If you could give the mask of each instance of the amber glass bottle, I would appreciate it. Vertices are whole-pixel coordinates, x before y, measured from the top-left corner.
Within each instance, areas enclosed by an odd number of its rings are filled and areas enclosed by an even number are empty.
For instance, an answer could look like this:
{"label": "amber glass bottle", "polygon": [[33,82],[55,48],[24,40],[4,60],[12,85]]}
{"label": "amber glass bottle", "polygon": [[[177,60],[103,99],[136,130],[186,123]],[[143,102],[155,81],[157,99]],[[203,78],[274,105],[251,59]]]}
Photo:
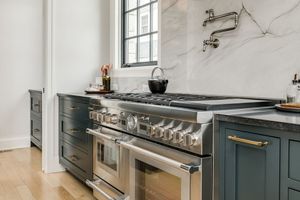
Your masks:
{"label": "amber glass bottle", "polygon": [[104,69],[104,73],[103,74],[102,79],[104,90],[105,91],[110,91],[110,85],[111,79],[109,75],[108,74],[108,70],[106,69]]}

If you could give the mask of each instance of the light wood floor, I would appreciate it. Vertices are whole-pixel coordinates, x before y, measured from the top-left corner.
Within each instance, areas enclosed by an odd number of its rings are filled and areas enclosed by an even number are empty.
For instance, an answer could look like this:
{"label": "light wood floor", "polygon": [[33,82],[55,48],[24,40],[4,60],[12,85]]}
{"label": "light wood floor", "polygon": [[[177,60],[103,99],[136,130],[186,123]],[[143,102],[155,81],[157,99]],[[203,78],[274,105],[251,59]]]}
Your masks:
{"label": "light wood floor", "polygon": [[4,152],[0,152],[0,200],[94,200],[92,193],[87,187],[66,172],[51,174],[44,174],[41,170],[41,152],[33,146],[32,148],[22,149]]}

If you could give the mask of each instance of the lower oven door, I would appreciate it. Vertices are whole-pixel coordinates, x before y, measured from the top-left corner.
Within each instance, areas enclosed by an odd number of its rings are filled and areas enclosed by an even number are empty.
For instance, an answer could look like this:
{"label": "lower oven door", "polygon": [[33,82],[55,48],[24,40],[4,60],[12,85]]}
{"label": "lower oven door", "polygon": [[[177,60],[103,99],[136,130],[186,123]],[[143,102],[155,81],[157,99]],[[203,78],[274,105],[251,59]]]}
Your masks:
{"label": "lower oven door", "polygon": [[94,181],[90,181],[88,180],[87,179],[86,184],[93,189],[93,195],[99,200],[129,200],[129,197],[125,195],[107,183],[98,177],[96,176],[94,176]]}
{"label": "lower oven door", "polygon": [[127,178],[128,164],[128,150],[121,147],[115,143],[115,139],[122,138],[122,133],[109,129],[100,127],[95,130],[87,129],[87,133],[94,135],[93,152],[94,155],[93,160],[93,170],[94,174],[102,179],[122,192],[126,193],[128,189],[126,189],[127,185],[126,182]]}
{"label": "lower oven door", "polygon": [[128,142],[119,142],[122,147],[130,150],[130,200],[212,200],[212,157],[202,158],[188,154],[156,144],[151,143],[140,139],[135,138]]}

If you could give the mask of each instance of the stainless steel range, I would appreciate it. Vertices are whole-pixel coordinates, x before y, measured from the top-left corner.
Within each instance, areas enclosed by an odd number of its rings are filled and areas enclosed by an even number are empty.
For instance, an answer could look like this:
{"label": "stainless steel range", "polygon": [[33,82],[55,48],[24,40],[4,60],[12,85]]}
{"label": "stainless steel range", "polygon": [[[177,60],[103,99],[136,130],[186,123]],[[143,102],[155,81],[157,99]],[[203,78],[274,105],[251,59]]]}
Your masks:
{"label": "stainless steel range", "polygon": [[94,120],[94,129],[87,129],[88,133],[94,135],[94,170],[95,180],[87,180],[87,184],[93,188],[95,196],[99,199],[162,200],[212,200],[212,182],[213,178],[212,159],[212,124],[213,112],[217,110],[264,106],[269,106],[271,102],[263,100],[242,99],[214,96],[207,96],[176,94],[155,95],[151,94],[133,94],[111,94],[102,99],[93,99],[91,103],[95,109],[90,112],[90,118]]}

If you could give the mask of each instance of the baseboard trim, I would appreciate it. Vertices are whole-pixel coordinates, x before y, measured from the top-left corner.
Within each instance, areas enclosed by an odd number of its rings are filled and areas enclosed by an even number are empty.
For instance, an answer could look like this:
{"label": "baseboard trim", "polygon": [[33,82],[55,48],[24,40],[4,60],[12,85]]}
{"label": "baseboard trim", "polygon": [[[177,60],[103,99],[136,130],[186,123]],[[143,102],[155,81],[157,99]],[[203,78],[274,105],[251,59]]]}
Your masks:
{"label": "baseboard trim", "polygon": [[2,151],[6,150],[10,150],[22,148],[26,148],[30,147],[30,137],[25,137],[21,138],[15,138],[7,139],[3,139],[1,140],[0,138],[0,150]]}
{"label": "baseboard trim", "polygon": [[48,163],[48,167],[45,169],[43,169],[44,172],[48,174],[49,173],[54,173],[61,172],[65,171],[65,168],[61,165],[59,163],[59,157],[55,156],[52,161],[53,162]]}

